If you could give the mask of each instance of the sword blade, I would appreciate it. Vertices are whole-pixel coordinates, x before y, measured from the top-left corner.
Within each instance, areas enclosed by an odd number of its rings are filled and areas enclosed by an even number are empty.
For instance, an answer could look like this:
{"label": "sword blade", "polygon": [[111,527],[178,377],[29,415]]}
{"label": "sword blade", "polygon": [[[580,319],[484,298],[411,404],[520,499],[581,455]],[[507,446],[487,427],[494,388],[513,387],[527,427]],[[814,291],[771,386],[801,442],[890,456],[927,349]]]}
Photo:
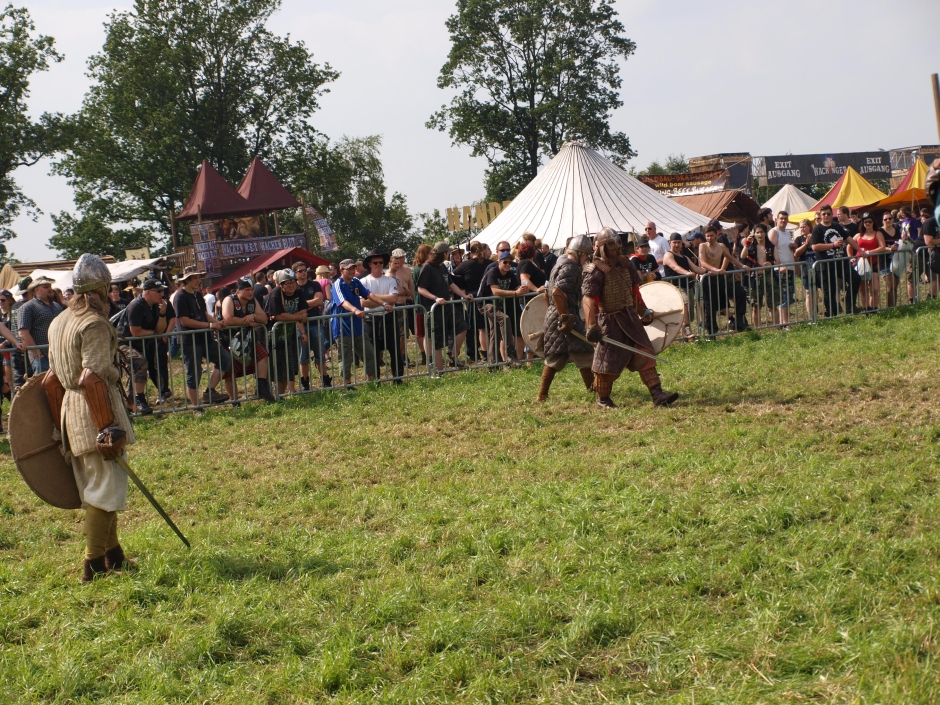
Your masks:
{"label": "sword blade", "polygon": [[[604,336],[602,338],[602,342],[616,346],[657,361],[665,363],[667,361],[652,354]],[[580,339],[594,346],[585,336],[572,329],[571,334]]]}
{"label": "sword blade", "polygon": [[122,467],[138,488],[186,546],[190,549],[190,543],[167,514],[159,503],[146,487],[129,465],[122,454],[115,459],[118,464]]}

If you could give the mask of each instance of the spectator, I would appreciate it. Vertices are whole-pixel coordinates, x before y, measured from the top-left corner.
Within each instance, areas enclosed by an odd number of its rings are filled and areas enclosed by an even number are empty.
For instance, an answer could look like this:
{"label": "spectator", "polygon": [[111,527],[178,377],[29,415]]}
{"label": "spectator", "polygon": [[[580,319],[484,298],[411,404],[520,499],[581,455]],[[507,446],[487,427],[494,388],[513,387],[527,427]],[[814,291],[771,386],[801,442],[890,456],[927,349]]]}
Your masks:
{"label": "spectator", "polygon": [[[278,270],[274,269],[270,269],[266,271],[266,283],[267,293],[270,293],[278,288],[275,280],[275,276]],[[267,295],[266,293],[265,298],[266,300]]]}
{"label": "spectator", "polygon": [[324,341],[320,335],[320,322],[309,320],[323,315],[324,294],[319,282],[310,278],[307,264],[303,262],[296,262],[292,267],[297,283],[297,289],[307,303],[307,315],[306,326],[302,328],[306,334],[308,339],[307,343],[301,343],[300,352],[300,363],[301,385],[304,390],[310,390],[309,368],[311,355],[320,374],[322,387],[332,387],[332,380],[326,372],[324,357]]}
{"label": "spectator", "polygon": [[[424,366],[428,364],[428,360],[426,352],[427,346],[426,347],[425,313],[417,312],[415,316],[415,330],[416,342],[420,351],[420,365]],[[413,281],[415,289],[417,288],[417,280],[421,270],[431,252],[431,247],[426,244],[421,244],[417,249],[413,262],[412,271]]]}
{"label": "spectator", "polygon": [[545,286],[547,279],[544,274],[535,261],[536,251],[533,245],[526,242],[519,246],[519,255],[520,259],[517,269],[521,284],[525,286],[530,293],[539,293],[545,290]]}
{"label": "spectator", "polygon": [[267,322],[267,316],[254,296],[254,288],[250,279],[243,278],[236,281],[236,292],[223,299],[221,307],[223,324],[230,330],[229,349],[232,359],[232,369],[226,373],[226,380],[231,379],[234,393],[234,379],[252,374],[257,375],[257,388],[259,397],[268,402],[274,402],[275,398],[271,391],[268,376],[268,352],[257,333]]}
{"label": "spectator", "polygon": [[861,219],[859,233],[850,244],[859,256],[868,260],[867,275],[863,277],[860,274],[861,284],[860,290],[861,298],[861,304],[868,312],[877,311],[880,301],[880,282],[878,274],[880,257],[886,250],[885,243],[882,233],[874,228],[874,220],[870,213],[864,213]]}
{"label": "spectator", "polygon": [[109,290],[109,318],[112,318],[118,314],[126,308],[129,302],[124,298],[121,283],[117,282],[111,282]]}
{"label": "spectator", "polygon": [[759,209],[757,217],[757,222],[765,225],[768,232],[775,226],[772,208],[763,207]]}
{"label": "spectator", "polygon": [[669,245],[667,240],[663,237],[661,233],[658,233],[654,222],[650,221],[645,226],[644,232],[649,242],[650,252],[657,263],[659,271],[660,277],[664,276],[663,261],[665,255],[669,250]]}
{"label": "spectator", "polygon": [[[45,277],[41,276],[29,283],[27,291],[32,292],[32,299],[19,310],[17,315],[18,335],[26,347],[43,346],[48,346],[48,329],[53,319],[65,308],[53,300],[52,288],[53,280]],[[29,350],[29,355],[33,374],[39,374],[48,370],[48,358],[44,350]]]}
{"label": "spectator", "polygon": [[1,395],[9,400],[12,396],[13,385],[10,349],[21,351],[25,346],[16,336],[13,332],[15,326],[12,321],[14,300],[11,292],[7,290],[0,290],[0,324],[10,330],[14,340],[5,339],[0,345],[2,351],[2,360],[3,374]]}
{"label": "spectator", "polygon": [[[166,336],[145,341],[132,339],[143,336],[162,335],[174,330],[176,323],[176,314],[172,304],[163,297],[167,288],[159,279],[151,278],[144,282],[142,294],[129,304],[127,311],[128,331],[132,337],[129,345],[143,355],[150,378],[158,392],[158,400],[162,403],[172,399],[168,363],[168,340]],[[139,408],[147,405],[146,396],[142,393],[146,390],[144,385],[137,392],[136,406],[139,413],[148,413]]]}
{"label": "spectator", "polygon": [[855,302],[860,284],[860,278],[845,256],[845,243],[849,236],[841,224],[832,221],[832,207],[824,204],[819,210],[821,223],[813,228],[811,247],[817,256],[817,271],[819,275],[826,304],[826,317],[839,315],[840,288],[845,290],[845,304],[847,313],[855,313]]}
{"label": "spectator", "polygon": [[[9,327],[18,337],[18,311],[33,298],[33,293],[28,288],[32,281],[31,277],[24,277],[18,284],[16,288],[15,301],[11,310]],[[13,384],[14,392],[25,383],[27,371],[27,354],[17,349],[10,352]]]}
{"label": "spectator", "polygon": [[365,276],[368,274],[368,270],[362,260],[356,260],[356,275],[360,278]]}
{"label": "spectator", "polygon": [[449,256],[448,268],[451,273],[463,262],[463,253],[459,246],[452,246]]}
{"label": "spectator", "polygon": [[438,372],[442,372],[444,368],[442,351],[446,345],[448,336],[453,336],[452,358],[456,361],[466,336],[467,326],[462,316],[458,316],[455,307],[447,303],[454,293],[463,299],[472,301],[473,297],[460,289],[451,279],[450,275],[443,266],[444,259],[449,249],[447,243],[439,242],[434,246],[420,272],[416,284],[424,306],[429,312],[436,303],[432,327],[433,337],[432,343],[435,365]]}
{"label": "spectator", "polygon": [[901,239],[899,228],[895,226],[892,212],[885,212],[882,217],[882,223],[880,230],[885,246],[886,252],[880,259],[878,270],[878,274],[884,278],[886,293],[886,306],[891,307],[897,306],[897,290],[901,278],[891,272],[891,262],[893,253],[897,252]]}
{"label": "spectator", "polygon": [[[650,282],[662,279],[659,264],[650,252],[650,246],[649,239],[645,236],[639,236],[637,243],[637,252],[633,254],[630,258],[640,273],[645,282]],[[663,270],[665,273],[665,255],[663,258]]]}
{"label": "spectator", "polygon": [[268,295],[265,301],[264,311],[273,325],[272,344],[274,348],[275,370],[279,393],[295,393],[295,379],[299,371],[299,361],[297,339],[303,344],[308,342],[305,326],[307,319],[308,304],[303,295],[298,289],[295,274],[291,269],[281,269],[275,275],[275,281],[278,287]]}
{"label": "spectator", "polygon": [[693,289],[695,281],[707,271],[700,267],[687,256],[682,253],[683,247],[683,237],[678,233],[672,233],[669,238],[670,250],[665,256],[663,262],[665,272],[671,283],[679,288],[683,298],[684,306],[682,332],[685,337],[690,340],[694,338],[690,326],[689,304],[690,293]]}
{"label": "spectator", "polygon": [[[398,298],[396,302],[396,306],[412,306],[414,302],[414,280],[411,269],[405,263],[406,253],[402,248],[397,248],[391,252],[390,266],[386,274],[396,279],[398,286]],[[399,343],[403,364],[407,365],[411,364],[408,359],[407,348],[407,338],[408,332],[414,333],[414,310],[401,311],[402,323],[401,335]]]}
{"label": "spectator", "polygon": [[[458,285],[468,292],[479,292],[489,262],[486,257],[487,247],[480,242],[473,242],[470,246],[469,257],[454,271],[455,279],[462,282]],[[481,305],[474,303],[469,306],[467,320],[468,328],[471,332],[466,341],[468,359],[477,363],[486,353],[481,354],[487,347],[486,317]]]}
{"label": "spectator", "polygon": [[[541,243],[532,232],[528,232],[523,234],[519,244],[518,245],[520,248],[523,242],[529,245],[533,248],[533,255],[532,259],[535,264],[540,270],[544,270],[544,260],[541,251]],[[517,261],[521,261],[520,257]]]}
{"label": "spectator", "polygon": [[818,284],[814,287],[810,286],[809,272],[811,271],[816,260],[816,254],[811,248],[811,239],[814,223],[807,219],[802,219],[799,226],[800,233],[794,240],[795,247],[794,258],[796,262],[804,262],[805,266],[801,271],[801,281],[805,296],[805,305],[808,319],[812,317],[812,311],[816,301],[816,291]]}
{"label": "spectator", "polygon": [[266,285],[267,279],[265,272],[257,272],[254,276],[255,283],[253,287],[253,295],[256,300],[259,307],[263,307],[264,302],[269,290]]}
{"label": "spectator", "polygon": [[851,212],[849,208],[845,206],[840,206],[837,210],[837,218],[839,223],[850,238],[853,238],[858,234],[859,230],[858,225],[853,221]]}
{"label": "spectator", "polygon": [[331,269],[329,265],[319,265],[315,271],[315,281],[320,285],[324,298],[324,306],[332,300],[330,291],[332,282],[330,277]]}
{"label": "spectator", "polygon": [[352,316],[337,316],[332,321],[332,333],[334,340],[338,340],[342,376],[346,385],[352,384],[352,374],[354,366],[360,362],[364,365],[367,379],[374,380],[377,375],[376,360],[374,355],[367,347],[363,332],[363,321],[367,318],[361,301],[369,300],[383,307],[387,311],[392,309],[391,304],[381,301],[371,293],[355,275],[358,263],[351,259],[346,259],[339,263],[341,276],[333,285],[333,312],[337,314],[348,313]]}
{"label": "spectator", "polygon": [[[375,358],[377,372],[384,364],[384,352],[388,352],[391,364],[393,377],[398,378],[404,376],[405,366],[400,343],[404,328],[404,319],[393,310],[399,298],[398,282],[396,278],[384,274],[384,268],[389,264],[391,256],[372,249],[363,260],[371,273],[360,280],[372,296],[363,303],[368,312],[365,333]],[[395,379],[396,383],[400,383],[401,379]]]}
{"label": "spectator", "polygon": [[74,289],[70,288],[66,288],[63,294],[63,298],[67,306],[71,299],[75,294]]}
{"label": "spectator", "polygon": [[544,267],[543,271],[548,278],[550,276],[551,272],[558,260],[558,256],[553,252],[548,244],[543,242],[541,245],[541,250],[544,262]]}
{"label": "spectator", "polygon": [[[930,251],[934,259],[927,258],[929,266],[924,269],[929,278],[929,297],[936,298],[940,292],[940,272],[931,264],[940,261],[940,252],[937,248],[940,244],[940,233],[936,217],[932,216],[922,223],[922,234],[923,242],[926,247],[935,248]],[[911,277],[909,273],[909,282]]]}
{"label": "spectator", "polygon": [[330,272],[330,278],[332,282],[335,282],[341,275],[338,262],[329,262]]}
{"label": "spectator", "polygon": [[914,242],[921,240],[920,233],[921,225],[920,221],[912,216],[912,211],[910,207],[905,205],[900,208],[898,214],[898,220],[901,230],[906,233],[907,238]]}
{"label": "spectator", "polygon": [[778,264],[775,246],[768,239],[767,226],[762,222],[755,225],[752,234],[747,237],[742,246],[741,259],[746,265],[758,271],[751,271],[749,279],[749,296],[752,307],[752,320],[755,326],[761,325],[760,312],[765,303],[771,314],[771,322],[776,325],[780,322],[776,307],[780,301],[778,272],[766,268]]}
{"label": "spectator", "polygon": [[699,263],[698,254],[700,245],[706,241],[703,232],[695,231],[689,235],[689,244],[687,245],[683,244],[681,255],[689,259],[689,261],[698,265]]}
{"label": "spectator", "polygon": [[197,406],[199,402],[197,395],[202,371],[201,363],[204,358],[209,363],[214,363],[215,367],[210,374],[207,388],[202,397],[202,404],[220,403],[228,400],[231,396],[217,392],[215,388],[222,379],[222,375],[231,369],[231,356],[221,345],[214,331],[222,330],[223,324],[210,317],[200,290],[200,280],[206,273],[197,271],[195,267],[187,267],[177,281],[183,286],[177,293],[174,307],[181,330],[194,330],[203,332],[181,336],[182,355],[186,377],[187,396],[192,406]]}
{"label": "spectator", "polygon": [[718,227],[710,223],[705,230],[706,242],[699,247],[699,264],[711,275],[703,277],[703,310],[706,328],[709,335],[714,335],[717,329],[716,322],[716,313],[727,309],[729,289],[733,293],[735,312],[733,329],[741,332],[749,328],[746,317],[746,293],[742,286],[736,282],[733,276],[726,273],[729,264],[734,264],[748,272],[749,267],[741,263],[728,249],[726,245],[718,242]]}
{"label": "spectator", "polygon": [[[207,286],[202,286],[201,289],[205,302],[207,310],[210,314],[218,320],[221,320],[220,312],[217,306],[217,298]],[[222,293],[221,290],[219,298],[223,298],[231,292]]]}
{"label": "spectator", "polygon": [[779,271],[780,286],[779,323],[784,326],[789,324],[789,306],[795,302],[795,280],[794,257],[793,253],[796,248],[790,232],[787,228],[789,220],[789,214],[785,211],[779,211],[773,228],[768,231],[768,240],[774,245],[778,263],[782,265]]}
{"label": "spectator", "polygon": [[499,361],[515,363],[519,361],[519,346],[515,340],[518,330],[516,321],[519,309],[515,297],[524,296],[528,291],[528,287],[524,286],[516,273],[512,271],[512,252],[501,250],[496,267],[488,268],[482,284],[484,295],[490,297],[499,297],[504,300],[488,302],[484,307],[491,332],[489,342],[488,353],[491,364]]}

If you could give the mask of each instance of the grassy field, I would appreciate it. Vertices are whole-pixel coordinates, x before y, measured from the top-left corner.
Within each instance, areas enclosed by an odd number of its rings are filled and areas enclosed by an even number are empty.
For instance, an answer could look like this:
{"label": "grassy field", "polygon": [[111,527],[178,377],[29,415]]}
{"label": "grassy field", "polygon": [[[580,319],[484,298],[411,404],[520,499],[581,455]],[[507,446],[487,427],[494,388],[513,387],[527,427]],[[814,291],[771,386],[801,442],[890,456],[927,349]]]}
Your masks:
{"label": "grassy field", "polygon": [[628,373],[613,388],[618,411],[597,411],[573,367],[557,377],[551,405],[534,404],[540,367],[294,398],[284,403],[142,419],[130,460],[188,535],[194,547],[188,552],[134,488],[122,521],[124,546],[142,562],[140,574],[78,586],[81,516],[43,505],[18,477],[3,441],[0,475],[0,703],[116,703],[497,702],[622,703],[935,703],[940,701],[940,542],[938,372],[939,305],[925,304],[912,310],[672,348],[662,370],[665,386],[684,395],[678,407],[654,411],[636,375]]}

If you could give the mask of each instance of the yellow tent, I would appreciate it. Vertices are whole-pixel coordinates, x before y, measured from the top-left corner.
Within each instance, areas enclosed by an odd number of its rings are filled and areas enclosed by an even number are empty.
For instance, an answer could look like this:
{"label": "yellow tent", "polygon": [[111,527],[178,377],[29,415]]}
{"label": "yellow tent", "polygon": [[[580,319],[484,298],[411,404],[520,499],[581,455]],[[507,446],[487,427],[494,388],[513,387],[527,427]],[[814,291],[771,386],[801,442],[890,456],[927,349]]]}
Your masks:
{"label": "yellow tent", "polygon": [[887,197],[886,195],[874,187],[856,171],[849,166],[839,180],[821,200],[816,203],[812,209],[803,213],[789,215],[789,221],[794,224],[798,224],[803,219],[813,220],[816,212],[822,205],[831,205],[833,209],[843,206],[851,208],[858,208],[869,205]]}
{"label": "yellow tent", "polygon": [[913,208],[930,205],[930,201],[925,191],[925,184],[928,167],[923,159],[919,157],[904,179],[892,193],[891,195],[872,205],[872,209],[886,209],[908,205]]}

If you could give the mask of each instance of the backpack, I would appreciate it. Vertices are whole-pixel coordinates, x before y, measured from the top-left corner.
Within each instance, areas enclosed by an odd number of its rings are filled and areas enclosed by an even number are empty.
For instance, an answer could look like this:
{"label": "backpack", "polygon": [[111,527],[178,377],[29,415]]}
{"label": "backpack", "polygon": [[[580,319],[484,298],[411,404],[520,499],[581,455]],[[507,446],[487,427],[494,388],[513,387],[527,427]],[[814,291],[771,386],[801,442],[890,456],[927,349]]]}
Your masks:
{"label": "backpack", "polygon": [[116,330],[119,336],[120,337],[124,338],[128,337],[129,330],[128,329],[128,316],[127,314],[129,306],[123,309],[118,313],[111,317],[109,320]]}

